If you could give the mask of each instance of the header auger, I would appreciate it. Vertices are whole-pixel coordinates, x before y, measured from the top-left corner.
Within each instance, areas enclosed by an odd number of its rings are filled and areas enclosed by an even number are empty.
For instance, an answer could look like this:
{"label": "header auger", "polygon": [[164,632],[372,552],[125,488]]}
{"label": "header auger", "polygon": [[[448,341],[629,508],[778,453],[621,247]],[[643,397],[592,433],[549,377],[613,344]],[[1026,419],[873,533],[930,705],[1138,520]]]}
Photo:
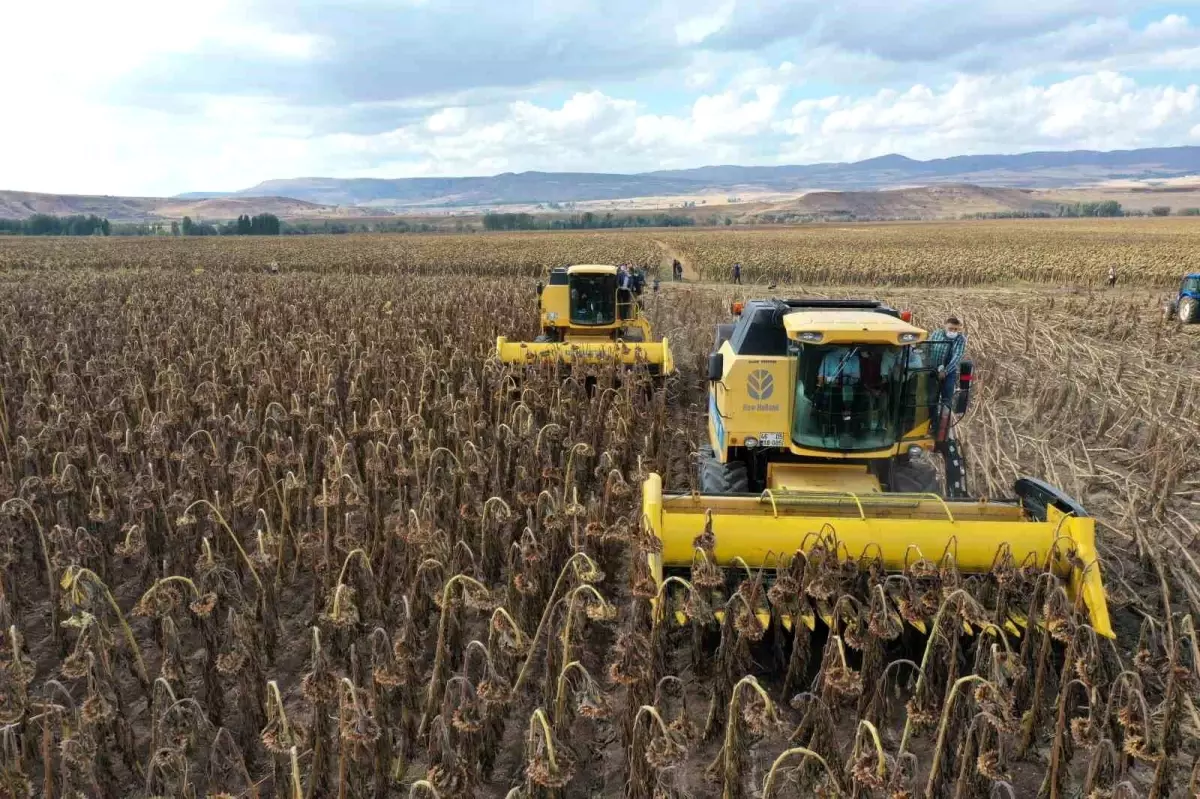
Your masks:
{"label": "header auger", "polygon": [[776,589],[756,592],[755,614],[764,625],[774,612],[790,630],[798,614],[810,630],[818,617],[831,624],[843,593],[854,593],[881,618],[901,619],[924,633],[943,597],[968,582],[978,603],[971,624],[1016,633],[1026,625],[1031,596],[1056,593],[1085,612],[1097,634],[1113,638],[1095,545],[1095,523],[1076,501],[1038,479],[1016,480],[1012,498],[983,500],[968,496],[964,455],[956,441],[952,414],[965,412],[970,399],[971,364],[964,360],[951,408],[942,402],[937,368],[946,344],[933,341],[903,313],[872,300],[755,300],[735,305],[736,323],[719,326],[709,365],[708,442],[699,455],[698,492],[666,493],[658,474],[650,474],[643,487],[643,515],[649,531],[661,541],[661,552],[650,556],[650,570],[660,586],[671,573],[714,592],[705,602],[719,609],[737,588],[738,574],[773,573]]}
{"label": "header auger", "polygon": [[643,274],[635,269],[625,272],[612,265],[576,265],[552,269],[548,285],[538,284],[541,334],[531,342],[513,342],[502,336],[497,338],[497,354],[501,361],[514,365],[548,363],[566,366],[617,363],[630,367],[643,362],[652,375],[671,375],[675,370],[667,340],[653,342],[651,327],[642,307]]}

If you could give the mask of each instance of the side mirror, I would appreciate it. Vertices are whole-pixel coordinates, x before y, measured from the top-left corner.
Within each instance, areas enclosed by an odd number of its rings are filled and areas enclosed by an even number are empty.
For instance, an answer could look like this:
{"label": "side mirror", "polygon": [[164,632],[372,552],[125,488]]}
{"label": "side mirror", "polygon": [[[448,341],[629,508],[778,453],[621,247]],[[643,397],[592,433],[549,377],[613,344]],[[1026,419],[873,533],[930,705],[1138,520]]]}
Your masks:
{"label": "side mirror", "polygon": [[707,379],[711,382],[716,382],[721,380],[723,376],[723,354],[719,352],[710,354],[708,362],[708,375]]}
{"label": "side mirror", "polygon": [[967,359],[960,362],[958,394],[957,392],[954,412],[960,415],[964,414],[969,406],[971,387],[973,379],[973,363]]}
{"label": "side mirror", "polygon": [[544,284],[539,280],[536,285],[536,293],[539,298],[542,294],[544,289]]}

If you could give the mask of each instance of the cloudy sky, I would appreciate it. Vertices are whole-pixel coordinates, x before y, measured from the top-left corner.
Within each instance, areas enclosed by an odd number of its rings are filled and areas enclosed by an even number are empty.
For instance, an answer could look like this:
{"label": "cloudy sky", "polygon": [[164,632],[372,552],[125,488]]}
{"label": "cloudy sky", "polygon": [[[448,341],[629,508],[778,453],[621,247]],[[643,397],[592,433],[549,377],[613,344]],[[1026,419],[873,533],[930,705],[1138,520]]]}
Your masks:
{"label": "cloudy sky", "polygon": [[200,190],[235,190],[267,179],[305,176],[380,177],[476,175],[529,170],[630,172],[725,163],[772,164],[854,160],[895,152],[922,159],[956,154],[1200,144],[1200,0],[1164,5],[1107,0],[839,0],[337,0],[207,0],[198,4],[142,0],[15,0],[4,8],[0,37],[4,89],[0,94],[0,188],[58,192],[158,195]]}

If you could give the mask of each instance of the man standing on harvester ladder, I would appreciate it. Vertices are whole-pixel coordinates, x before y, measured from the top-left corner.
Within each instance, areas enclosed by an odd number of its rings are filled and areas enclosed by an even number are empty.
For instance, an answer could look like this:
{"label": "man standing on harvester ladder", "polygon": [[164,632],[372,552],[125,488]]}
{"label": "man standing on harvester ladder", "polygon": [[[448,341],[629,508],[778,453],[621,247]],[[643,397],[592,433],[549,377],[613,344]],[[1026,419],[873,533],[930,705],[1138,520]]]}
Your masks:
{"label": "man standing on harvester ladder", "polygon": [[957,316],[951,315],[946,319],[943,327],[935,331],[928,339],[931,362],[930,366],[936,366],[939,380],[939,412],[937,418],[938,424],[948,423],[955,391],[959,378],[959,368],[966,351],[967,337],[962,328],[962,322]]}

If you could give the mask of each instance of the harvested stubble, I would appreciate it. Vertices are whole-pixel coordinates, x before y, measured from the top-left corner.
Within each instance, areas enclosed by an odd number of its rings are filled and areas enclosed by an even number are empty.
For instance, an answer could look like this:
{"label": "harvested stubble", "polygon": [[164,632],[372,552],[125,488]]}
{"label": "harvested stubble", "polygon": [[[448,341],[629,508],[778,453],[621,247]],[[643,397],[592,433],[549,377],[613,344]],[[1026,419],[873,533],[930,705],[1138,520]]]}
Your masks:
{"label": "harvested stubble", "polygon": [[[950,567],[909,575],[936,617],[926,638],[908,628],[888,647],[902,610],[847,583],[831,563],[768,587],[748,580],[720,626],[698,597],[681,629],[650,613],[636,507],[640,477],[653,469],[686,486],[704,418],[698,373],[727,296],[720,289],[669,289],[655,310],[687,373],[650,396],[633,381],[588,395],[576,381],[507,373],[489,358],[497,332],[533,333],[531,281],[402,275],[225,275],[231,253],[214,246],[200,276],[190,268],[119,272],[6,273],[0,281],[0,432],[0,551],[1,707],[0,794],[62,796],[223,794],[239,796],[777,796],[1016,795],[1182,795],[1194,779],[1197,587],[1197,353],[1194,332],[1161,323],[1153,298],[995,292],[889,294],[930,324],[951,309],[965,315],[980,378],[976,409],[964,423],[977,487],[1001,490],[1019,471],[1040,474],[1080,496],[1103,520],[1105,566],[1122,636],[1115,646],[1097,640],[1037,575],[1012,571],[985,582],[961,579]],[[836,608],[833,634],[785,634],[739,609],[764,598],[778,604],[824,597]],[[1047,626],[1021,638],[993,629],[968,637],[961,621],[987,622],[1002,579]],[[711,636],[721,641],[715,656],[698,649]]]}

